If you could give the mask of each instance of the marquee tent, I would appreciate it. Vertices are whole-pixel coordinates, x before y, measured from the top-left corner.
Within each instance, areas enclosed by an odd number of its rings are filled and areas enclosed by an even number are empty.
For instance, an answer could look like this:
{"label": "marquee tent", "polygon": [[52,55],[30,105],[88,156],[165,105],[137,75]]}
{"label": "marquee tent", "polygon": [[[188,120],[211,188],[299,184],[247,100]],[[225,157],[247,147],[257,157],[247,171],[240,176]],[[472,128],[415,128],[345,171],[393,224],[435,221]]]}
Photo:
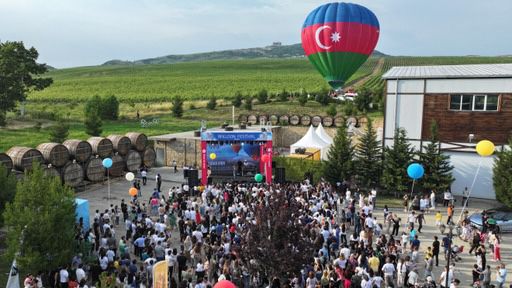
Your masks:
{"label": "marquee tent", "polygon": [[320,123],[316,129],[315,132],[323,141],[329,144],[331,144],[333,143],[333,139],[329,136],[323,127],[321,123]]}
{"label": "marquee tent", "polygon": [[321,150],[321,159],[323,160],[327,159],[327,155],[330,145],[330,144],[320,138],[315,132],[315,130],[311,124],[306,134],[298,141],[290,146],[290,152],[294,154],[297,148],[317,148]]}

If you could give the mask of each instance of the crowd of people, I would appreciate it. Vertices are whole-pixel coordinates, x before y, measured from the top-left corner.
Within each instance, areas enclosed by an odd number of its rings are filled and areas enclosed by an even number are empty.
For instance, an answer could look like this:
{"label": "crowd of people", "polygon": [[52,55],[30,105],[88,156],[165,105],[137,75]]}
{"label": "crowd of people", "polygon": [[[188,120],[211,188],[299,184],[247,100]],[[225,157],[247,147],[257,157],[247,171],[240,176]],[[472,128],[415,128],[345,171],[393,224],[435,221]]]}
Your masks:
{"label": "crowd of people", "polygon": [[[266,185],[254,183],[239,184],[235,183],[211,185],[203,187],[176,186],[161,192],[162,183],[160,174],[153,192],[145,197],[147,188],[136,180],[133,186],[140,190],[137,196],[124,200],[104,211],[96,211],[92,228],[88,231],[76,231],[84,243],[89,243],[90,252],[97,260],[95,265],[87,266],[80,255],[74,257],[70,267],[63,267],[54,274],[52,287],[86,287],[101,278],[124,287],[151,287],[153,266],[160,261],[167,261],[170,287],[197,288],[212,287],[218,280],[227,279],[239,287],[344,287],[379,287],[462,287],[454,271],[463,249],[453,244],[451,236],[441,231],[454,221],[453,201],[449,201],[445,214],[436,205],[435,192],[421,197],[415,195],[411,201],[404,195],[404,213],[393,211],[385,205],[383,210],[374,210],[378,199],[376,190],[364,193],[346,183],[332,186],[322,181],[313,186],[309,182],[281,185]],[[285,193],[288,198],[297,199],[301,206],[298,224],[307,226],[309,238],[316,251],[295,275],[264,277],[260,274],[251,275],[240,255],[249,224],[255,221],[254,208],[269,202],[276,190]],[[482,232],[472,228],[465,216],[460,223],[460,237],[471,245],[469,253],[474,255],[475,263],[472,271],[474,287],[491,287],[491,276],[495,274],[497,287],[504,287],[507,271],[505,265],[501,262],[500,245],[501,237],[485,213],[482,219],[486,225]],[[422,229],[426,226],[425,213],[435,213],[435,222],[428,225],[440,230],[439,234],[430,239],[422,237]],[[449,254],[452,263],[434,276],[434,271]],[[487,253],[492,253],[495,269],[491,267]]]}

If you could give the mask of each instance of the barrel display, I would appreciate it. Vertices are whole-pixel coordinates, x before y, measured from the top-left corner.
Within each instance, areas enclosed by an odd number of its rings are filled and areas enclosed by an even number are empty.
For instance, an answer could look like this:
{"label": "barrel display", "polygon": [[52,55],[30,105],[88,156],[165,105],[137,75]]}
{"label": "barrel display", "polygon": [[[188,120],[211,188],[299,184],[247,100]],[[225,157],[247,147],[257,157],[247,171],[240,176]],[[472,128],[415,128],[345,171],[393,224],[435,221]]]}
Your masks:
{"label": "barrel display", "polygon": [[132,132],[130,132],[125,135],[126,136],[130,139],[132,147],[133,148],[140,152],[144,150],[146,148],[148,140],[146,135],[142,133]]}
{"label": "barrel display", "polygon": [[358,123],[358,121],[356,117],[348,117],[346,121],[346,125],[349,126],[357,127]]}
{"label": "barrel display", "polygon": [[248,119],[248,116],[243,114],[238,117],[240,118],[238,118],[240,123],[247,123]]}
{"label": "barrel display", "polygon": [[102,160],[101,158],[97,157],[91,157],[84,165],[83,170],[84,168],[84,173],[85,179],[86,179],[92,182],[99,182],[104,180],[105,178],[105,172],[106,170],[103,165]]}
{"label": "barrel display", "polygon": [[343,117],[339,116],[335,118],[334,121],[334,125],[337,127],[342,127],[340,126],[345,125],[345,119]]}
{"label": "barrel display", "polygon": [[293,115],[289,118],[289,122],[291,125],[295,125],[294,126],[299,124],[300,122],[300,117],[297,115]]}
{"label": "barrel display", "polygon": [[308,115],[303,115],[300,120],[301,125],[305,126],[309,126],[311,123],[311,117]]}
{"label": "barrel display", "polygon": [[269,119],[268,119],[271,123],[273,125],[277,125],[279,121],[279,117],[276,115],[270,115]]}
{"label": "barrel display", "polygon": [[116,154],[111,157],[112,161],[112,166],[109,170],[109,174],[114,177],[117,177],[125,175],[124,174],[125,167],[125,163],[123,159],[120,155]]}
{"label": "barrel display", "polygon": [[13,163],[11,159],[8,155],[4,153],[0,153],[0,165],[4,166],[6,169],[8,173],[13,169]]}
{"label": "barrel display", "polygon": [[325,127],[331,127],[333,125],[333,121],[334,122],[332,117],[330,116],[326,116],[322,118],[322,125]]}
{"label": "barrel display", "polygon": [[84,176],[84,172],[82,167],[75,161],[71,162],[68,162],[61,170],[61,176],[64,183],[72,187],[76,187],[80,185],[80,184],[83,180]]}
{"label": "barrel display", "polygon": [[259,115],[258,118],[258,123],[261,125],[266,125],[267,119],[268,119],[266,115]]}
{"label": "barrel display", "polygon": [[289,119],[288,115],[281,115],[279,118],[279,124],[282,125],[288,125],[289,123]]}
{"label": "barrel display", "polygon": [[313,116],[311,119],[311,124],[316,127],[320,125],[321,122],[322,124],[322,119],[321,117],[317,115],[318,116]]}
{"label": "barrel display", "polygon": [[32,168],[32,163],[34,162],[43,163],[43,157],[40,151],[32,148],[26,147],[19,147],[17,146],[10,149],[5,153],[11,158],[14,168],[20,170],[20,171],[29,170]]}
{"label": "barrel display", "polygon": [[131,142],[130,138],[127,137],[122,135],[109,135],[107,138],[112,142],[114,151],[119,153],[121,155],[125,155],[130,151],[131,147]]}
{"label": "barrel display", "polygon": [[126,156],[125,155],[124,159],[126,163],[126,170],[132,172],[136,172],[141,167],[142,163],[142,159],[141,154],[144,155],[145,151],[153,148],[145,148],[147,149],[143,152],[138,153],[140,152],[134,150],[130,150]]}
{"label": "barrel display", "polygon": [[66,140],[63,144],[68,150],[71,157],[71,158],[75,159],[78,163],[83,163],[87,161],[91,156],[92,152],[92,148],[89,142],[80,140],[72,139],[68,140]]}
{"label": "barrel display", "polygon": [[59,177],[60,179],[60,174],[58,170],[51,164],[47,165],[43,165],[42,167],[44,175],[48,177]]}
{"label": "barrel display", "polygon": [[64,145],[57,143],[43,143],[37,146],[37,150],[39,150],[43,156],[43,158],[47,164],[50,164],[56,167],[62,167],[68,162],[70,157],[68,149]]}
{"label": "barrel display", "polygon": [[90,144],[92,148],[92,151],[93,155],[97,155],[102,158],[105,158],[111,155],[113,150],[113,145],[111,141],[109,139],[101,137],[92,137],[87,140]]}
{"label": "barrel display", "polygon": [[256,115],[249,115],[247,121],[247,123],[256,124],[257,124],[258,119]]}
{"label": "barrel display", "polygon": [[151,147],[147,147],[145,151],[142,154],[142,164],[147,167],[153,167],[155,166],[156,154],[155,150]]}

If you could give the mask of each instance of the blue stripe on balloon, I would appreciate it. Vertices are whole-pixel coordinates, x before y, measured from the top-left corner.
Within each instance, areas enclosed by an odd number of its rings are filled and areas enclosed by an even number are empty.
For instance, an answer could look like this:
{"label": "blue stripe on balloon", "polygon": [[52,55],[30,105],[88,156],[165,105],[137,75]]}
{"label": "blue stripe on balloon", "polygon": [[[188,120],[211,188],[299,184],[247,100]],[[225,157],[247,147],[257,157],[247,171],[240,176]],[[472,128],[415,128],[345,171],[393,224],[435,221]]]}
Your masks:
{"label": "blue stripe on balloon", "polygon": [[312,11],[307,17],[304,23],[303,28],[316,24],[332,22],[355,22],[370,25],[379,28],[379,23],[374,13],[365,7],[357,4],[349,3],[330,3],[321,6]]}

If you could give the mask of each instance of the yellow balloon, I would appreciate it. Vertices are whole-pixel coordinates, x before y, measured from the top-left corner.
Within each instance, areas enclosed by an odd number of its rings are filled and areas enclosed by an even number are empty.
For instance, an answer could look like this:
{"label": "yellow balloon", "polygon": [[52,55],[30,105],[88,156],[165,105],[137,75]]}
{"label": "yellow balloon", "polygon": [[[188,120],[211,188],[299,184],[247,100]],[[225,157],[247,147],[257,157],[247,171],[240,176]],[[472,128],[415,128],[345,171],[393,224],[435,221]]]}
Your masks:
{"label": "yellow balloon", "polygon": [[487,140],[482,140],[477,143],[476,148],[477,153],[481,156],[489,156],[493,154],[495,149],[495,147],[493,143],[491,141]]}
{"label": "yellow balloon", "polygon": [[217,159],[216,158],[216,154],[215,153],[211,153],[210,155],[210,159],[213,160]]}

